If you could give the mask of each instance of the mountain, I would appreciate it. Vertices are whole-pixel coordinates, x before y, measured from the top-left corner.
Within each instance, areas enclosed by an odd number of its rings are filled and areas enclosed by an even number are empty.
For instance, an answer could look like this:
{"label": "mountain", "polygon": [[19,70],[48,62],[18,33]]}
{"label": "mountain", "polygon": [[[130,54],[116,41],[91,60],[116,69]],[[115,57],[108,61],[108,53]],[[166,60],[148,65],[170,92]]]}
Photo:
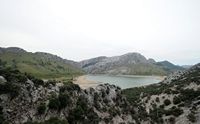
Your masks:
{"label": "mountain", "polygon": [[142,55],[139,53],[128,53],[120,56],[108,57],[102,56],[104,57],[99,57],[81,61],[80,64],[83,69],[84,70],[88,73],[97,74],[127,74],[150,75],[165,75],[177,70],[183,70],[183,68],[175,65],[167,61],[159,62],[154,61],[156,60],[151,59],[147,59]]}
{"label": "mountain", "polygon": [[6,62],[6,65],[18,69],[22,72],[30,73],[31,74],[38,77],[46,78],[51,77],[51,78],[56,77],[71,75],[81,74],[83,71],[78,67],[78,63],[70,60],[63,59],[60,57],[52,54],[41,52],[31,53],[33,52],[28,52],[20,48],[14,47],[11,47],[7,48],[0,48],[0,60]]}
{"label": "mountain", "polygon": [[186,68],[184,69],[188,69],[193,66],[191,65],[183,65],[180,67]]}
{"label": "mountain", "polygon": [[86,60],[80,62],[76,62],[71,60],[67,60],[55,55],[49,53],[39,52],[31,53],[33,52],[28,52],[20,48],[14,47],[11,47],[7,48],[0,48],[0,60],[5,61],[7,66],[14,67],[22,72],[30,73],[31,74],[37,77],[45,78],[52,77],[59,77],[69,75],[74,75],[83,73],[83,70],[88,73],[95,74],[126,74],[133,75],[131,74],[138,75],[166,75],[172,72],[179,70],[183,70],[184,68],[173,64],[167,61],[157,62],[153,59],[152,58],[148,59],[147,59],[142,55],[139,53],[128,53],[120,56],[116,56],[110,57],[102,56]]}
{"label": "mountain", "polygon": [[156,65],[162,66],[164,70],[171,72],[170,71],[172,72],[178,70],[184,70],[184,68],[180,66],[176,65],[173,64],[168,61],[160,61],[162,62],[157,62]]}
{"label": "mountain", "polygon": [[4,66],[0,66],[0,123],[23,124],[118,124],[123,123],[128,124],[132,123],[137,124],[182,124],[200,123],[200,63],[187,70],[178,72],[172,74],[163,81],[159,83],[146,86],[133,88],[122,90],[117,86],[106,84],[102,84],[94,88],[82,89],[77,85],[70,82],[65,82],[65,83],[54,81],[44,81],[23,73],[11,68],[5,68]]}

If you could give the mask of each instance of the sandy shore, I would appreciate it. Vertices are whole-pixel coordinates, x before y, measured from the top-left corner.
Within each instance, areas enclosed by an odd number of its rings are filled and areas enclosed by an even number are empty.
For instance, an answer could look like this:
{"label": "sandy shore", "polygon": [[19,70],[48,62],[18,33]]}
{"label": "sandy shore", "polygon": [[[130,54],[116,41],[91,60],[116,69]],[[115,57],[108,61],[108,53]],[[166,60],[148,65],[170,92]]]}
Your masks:
{"label": "sandy shore", "polygon": [[94,87],[98,85],[99,84],[95,81],[88,80],[85,75],[77,77],[76,77],[74,81],[72,82],[76,84],[77,84],[83,89],[89,88],[90,87]]}

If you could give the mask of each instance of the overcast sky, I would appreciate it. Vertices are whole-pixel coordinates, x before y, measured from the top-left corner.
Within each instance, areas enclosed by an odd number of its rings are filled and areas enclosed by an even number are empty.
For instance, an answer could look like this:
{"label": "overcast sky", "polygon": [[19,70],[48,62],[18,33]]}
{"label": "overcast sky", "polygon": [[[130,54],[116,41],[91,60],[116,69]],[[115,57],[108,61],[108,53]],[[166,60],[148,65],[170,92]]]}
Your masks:
{"label": "overcast sky", "polygon": [[200,0],[132,0],[128,1],[124,0],[93,0],[89,1],[83,0],[78,1],[76,0],[0,0],[0,46],[5,47],[16,46],[32,52],[38,51],[49,52],[60,56],[67,59],[71,59],[77,61],[103,55],[106,56],[120,55],[129,52],[138,52],[149,58],[154,58],[156,61],[167,60],[179,65],[188,64],[194,64],[200,62]]}

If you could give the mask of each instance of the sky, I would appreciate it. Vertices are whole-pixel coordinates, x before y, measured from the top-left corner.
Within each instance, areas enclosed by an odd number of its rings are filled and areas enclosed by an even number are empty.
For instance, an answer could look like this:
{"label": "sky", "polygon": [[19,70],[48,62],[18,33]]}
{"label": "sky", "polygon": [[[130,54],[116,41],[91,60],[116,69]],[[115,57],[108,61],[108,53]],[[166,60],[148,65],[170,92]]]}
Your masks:
{"label": "sky", "polygon": [[52,53],[67,59],[78,61],[99,56],[114,56],[124,54],[130,52],[138,52],[148,58],[152,58],[158,61],[167,60],[175,64],[182,65],[195,64],[200,62],[200,0],[118,0],[0,0],[0,47],[20,47],[28,51],[34,52],[39,51]]}

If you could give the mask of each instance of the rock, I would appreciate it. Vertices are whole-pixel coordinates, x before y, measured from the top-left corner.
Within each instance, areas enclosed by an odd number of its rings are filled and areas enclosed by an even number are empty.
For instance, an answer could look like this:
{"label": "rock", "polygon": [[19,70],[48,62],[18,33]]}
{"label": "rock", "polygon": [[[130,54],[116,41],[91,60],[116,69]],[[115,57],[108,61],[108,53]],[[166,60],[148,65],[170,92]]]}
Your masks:
{"label": "rock", "polygon": [[0,76],[0,84],[2,85],[6,84],[4,83],[8,81],[2,76]]}

